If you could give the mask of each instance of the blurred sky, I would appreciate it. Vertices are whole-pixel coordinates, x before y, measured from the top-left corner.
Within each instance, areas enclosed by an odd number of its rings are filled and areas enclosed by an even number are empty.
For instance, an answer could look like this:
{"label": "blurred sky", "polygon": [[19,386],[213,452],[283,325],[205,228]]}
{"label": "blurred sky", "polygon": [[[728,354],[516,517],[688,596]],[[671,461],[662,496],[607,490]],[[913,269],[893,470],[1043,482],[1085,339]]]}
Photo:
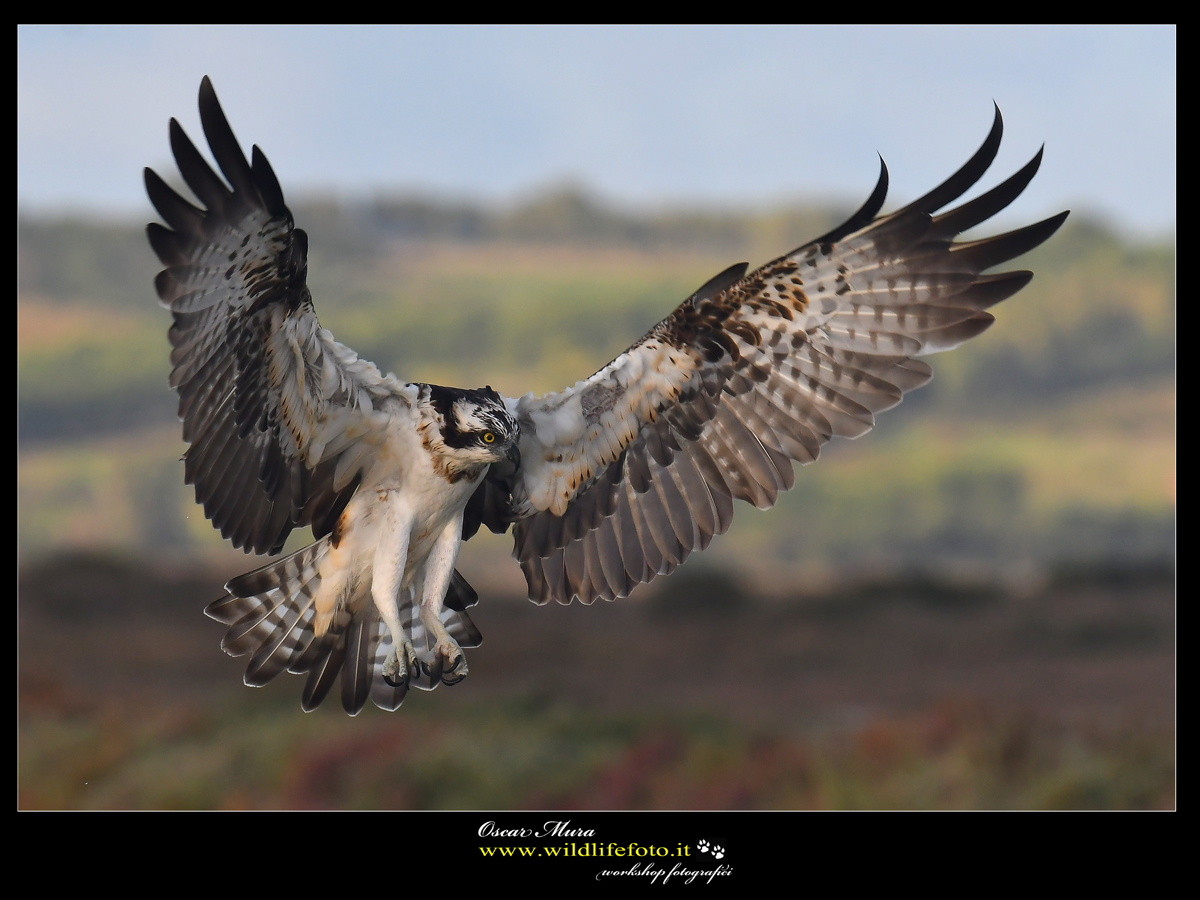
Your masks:
{"label": "blurred sky", "polygon": [[1006,118],[1006,140],[985,187],[1013,171],[1046,142],[1046,163],[1020,203],[1019,220],[1069,207],[1102,214],[1130,236],[1161,236],[1174,231],[1176,180],[1176,30],[1171,27],[95,27],[18,27],[18,206],[25,212],[86,211],[123,217],[152,215],[140,181],[143,164],[168,170],[167,121],[172,114],[198,139],[197,87],[209,73],[240,141],[266,150],[290,199],[323,192],[357,199],[384,191],[505,202],[570,181],[614,204],[636,209],[684,205],[763,207],[805,200],[862,201],[873,186],[880,152],[892,171],[892,201],[908,200],[939,182],[964,161],[988,133],[994,98]]}

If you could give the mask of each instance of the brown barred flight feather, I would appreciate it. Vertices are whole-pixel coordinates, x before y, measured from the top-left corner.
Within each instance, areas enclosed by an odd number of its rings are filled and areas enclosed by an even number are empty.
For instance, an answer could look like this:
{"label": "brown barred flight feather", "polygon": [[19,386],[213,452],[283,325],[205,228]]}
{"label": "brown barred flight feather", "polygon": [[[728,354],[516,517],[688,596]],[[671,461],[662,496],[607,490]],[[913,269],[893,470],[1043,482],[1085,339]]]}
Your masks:
{"label": "brown barred flight feather", "polygon": [[248,162],[206,77],[199,93],[201,121],[215,170],[172,118],[168,136],[180,173],[199,206],[179,195],[151,170],[145,171],[146,192],[165,223],[148,225],[148,240],[164,267],[154,281],[160,301],[170,312],[171,375],[186,443],[185,477],[215,528],[245,552],[278,553],[295,527],[311,526],[317,542],[233,580],[205,612],[227,628],[221,647],[230,655],[248,657],[244,682],[259,687],[285,671],[305,676],[301,708],[314,710],[339,682],[342,708],[356,716],[369,700],[386,711],[400,707],[409,689],[457,683],[467,672],[462,649],[480,646],[481,635],[467,612],[479,598],[455,568],[459,546],[485,525],[498,534],[513,526],[514,550],[535,603],[613,600],[674,569],[731,527],[736,500],[766,509],[795,484],[794,463],[812,463],[833,437],[854,439],[874,428],[875,417],[930,380],[933,371],[921,357],[955,347],[991,326],[990,309],[1029,283],[1029,271],[983,273],[1045,242],[1068,214],[992,237],[956,243],[954,238],[1010,205],[1037,173],[1042,152],[1008,179],[969,202],[941,212],[979,180],[995,158],[1004,129],[998,108],[988,138],[968,162],[942,184],[909,205],[880,217],[889,182],[885,165],[867,202],[839,227],[752,272],[741,262],[715,275],[632,347],[589,378],[561,392],[507,401],[490,388],[471,390],[400,382],[337,342],[318,322],[307,283],[308,237],[294,222],[274,172],[257,145]]}
{"label": "brown barred flight feather", "polygon": [[248,164],[206,77],[200,88],[200,112],[205,135],[225,181],[212,170],[176,120],[171,119],[170,142],[182,176],[204,208],[186,202],[149,168],[144,174],[148,195],[170,229],[156,223],[147,227],[150,244],[166,267],[155,280],[159,298],[173,313],[171,386],[178,391],[184,438],[190,445],[185,458],[185,479],[222,535],[248,552],[277,553],[294,527],[311,524],[319,538],[332,528],[327,511],[344,503],[357,485],[347,488],[357,471],[342,470],[339,485],[331,476],[345,447],[336,447],[336,436],[351,427],[363,434],[381,426],[371,415],[381,402],[395,397],[399,383],[334,340],[318,323],[306,283],[308,237],[295,226],[271,167],[257,146]]}
{"label": "brown barred flight feather", "polygon": [[[1015,175],[974,200],[934,217],[933,213],[963,194],[985,173],[999,146],[1003,125],[997,108],[991,133],[974,156],[941,186],[894,213],[876,219],[888,187],[885,165],[872,198],[841,227],[747,275],[742,263],[713,278],[625,353],[590,378],[561,393],[518,400],[523,466],[514,481],[514,549],[535,602],[612,599],[671,570],[731,525],[733,498],[767,509],[794,483],[793,462],[811,463],[831,437],[857,438],[874,427],[874,415],[899,403],[904,393],[927,383],[933,371],[917,357],[950,349],[982,332],[995,320],[986,310],[1028,284],[1031,272],[980,273],[1040,245],[1060,226],[1067,213],[1006,234],[956,245],[952,239],[1012,203],[1038,171],[1041,151]],[[587,412],[587,397],[604,393],[608,410],[595,419]],[[615,452],[597,433],[621,436]]]}

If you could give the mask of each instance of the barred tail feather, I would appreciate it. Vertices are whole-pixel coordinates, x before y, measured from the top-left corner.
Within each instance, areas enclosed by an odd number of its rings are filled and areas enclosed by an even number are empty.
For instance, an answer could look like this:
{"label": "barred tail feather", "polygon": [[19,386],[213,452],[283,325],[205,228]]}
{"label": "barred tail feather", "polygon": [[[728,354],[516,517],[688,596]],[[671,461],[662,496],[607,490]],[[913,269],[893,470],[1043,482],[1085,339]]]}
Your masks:
{"label": "barred tail feather", "polygon": [[[251,655],[243,681],[249,686],[263,686],[283,671],[308,675],[302,697],[302,708],[307,712],[318,708],[340,676],[342,705],[346,712],[357,716],[369,698],[380,708],[391,712],[401,706],[409,686],[393,687],[383,679],[382,669],[394,646],[393,637],[370,600],[337,610],[325,635],[314,637],[315,598],[321,583],[318,566],[330,547],[327,537],[293,554],[228,582],[227,593],[204,609],[207,616],[229,626],[221,647],[231,656]],[[465,649],[479,646],[483,637],[465,610],[479,602],[477,593],[456,570],[447,593],[441,619],[449,634]],[[418,655],[425,655],[433,648],[411,596],[402,597],[401,614]],[[439,683],[423,673],[410,684],[422,690],[433,690]]]}
{"label": "barred tail feather", "polygon": [[341,699],[344,710],[353,716],[361,711],[369,695],[373,673],[372,668],[373,660],[369,645],[374,624],[371,614],[374,608],[373,602],[355,616],[346,633],[347,648],[341,671]]}
{"label": "barred tail feather", "polygon": [[231,656],[240,656],[255,651],[247,673],[247,684],[263,685],[304,653],[312,639],[312,601],[320,582],[318,567],[329,546],[328,539],[323,539],[285,558],[231,580],[226,586],[227,595],[210,604],[205,610],[206,615],[231,627],[222,640],[222,648]]}
{"label": "barred tail feather", "polygon": [[[392,636],[381,620],[373,631],[374,636],[368,650],[373,653],[370,697],[377,706],[388,711],[396,709],[402,703],[408,687],[431,692],[441,682],[422,670],[402,688],[392,688],[383,678],[383,666],[393,648]],[[482,635],[465,610],[457,610],[451,606],[471,606],[477,601],[476,593],[459,573],[455,571],[440,617],[443,626],[464,650],[478,647],[482,642]],[[428,658],[432,652],[434,644],[420,617],[419,607],[410,593],[406,592],[400,599],[400,621],[407,626],[408,638],[412,643],[418,658]]]}
{"label": "barred tail feather", "polygon": [[311,712],[317,708],[331,689],[342,667],[346,653],[346,635],[344,629],[336,633],[332,626],[329,631],[318,640],[313,642],[314,658],[302,696],[302,708],[304,712]]}

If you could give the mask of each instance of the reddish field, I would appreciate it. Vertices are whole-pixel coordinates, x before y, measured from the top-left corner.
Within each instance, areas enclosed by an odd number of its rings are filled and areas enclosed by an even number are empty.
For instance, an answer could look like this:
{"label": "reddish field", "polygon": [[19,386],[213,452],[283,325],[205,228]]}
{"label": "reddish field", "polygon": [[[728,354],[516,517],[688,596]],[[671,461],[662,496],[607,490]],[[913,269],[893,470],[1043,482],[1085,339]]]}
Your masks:
{"label": "reddish field", "polygon": [[1174,588],[1163,573],[1113,573],[1066,579],[1019,597],[985,589],[953,590],[932,582],[883,585],[785,601],[745,597],[717,571],[687,569],[631,600],[585,608],[537,608],[517,598],[484,596],[475,616],[486,642],[469,654],[471,674],[461,686],[411,696],[395,715],[369,710],[355,720],[342,715],[335,696],[309,717],[299,711],[300,678],[285,676],[258,692],[240,686],[241,663],[219,652],[220,627],[199,614],[226,574],[194,569],[157,573],[130,563],[62,557],[22,571],[20,605],[20,805],[24,808],[390,807],[395,808],[829,808],[1174,807]]}

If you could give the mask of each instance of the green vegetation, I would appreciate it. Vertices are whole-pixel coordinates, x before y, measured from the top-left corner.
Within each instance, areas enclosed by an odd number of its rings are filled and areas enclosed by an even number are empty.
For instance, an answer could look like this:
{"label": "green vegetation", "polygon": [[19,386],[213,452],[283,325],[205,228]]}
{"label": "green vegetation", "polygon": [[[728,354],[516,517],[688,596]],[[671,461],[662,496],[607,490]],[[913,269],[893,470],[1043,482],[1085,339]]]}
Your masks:
{"label": "green vegetation", "polygon": [[[310,280],[322,319],[337,335],[382,366],[416,378],[509,378],[515,390],[528,389],[530,377],[552,389],[589,373],[636,338],[714,271],[739,258],[756,264],[818,233],[834,217],[819,212],[753,216],[678,215],[638,220],[604,212],[567,193],[503,216],[410,203],[346,210],[325,204],[299,210],[296,218],[312,232]],[[1174,369],[1173,253],[1167,248],[1129,248],[1095,223],[1072,219],[1052,241],[1017,263],[1037,271],[1032,285],[1003,306],[997,325],[968,352],[939,359],[938,406],[972,409],[985,399],[992,410],[1004,402],[1040,401],[1063,392],[1170,377]],[[126,331],[111,328],[20,356],[25,440],[44,436],[57,398],[86,381],[96,396],[125,397],[136,383],[147,398],[160,390],[163,376],[154,376],[148,336],[169,321],[152,297],[153,262],[140,228],[68,222],[20,222],[18,295],[35,329],[37,315],[108,312]],[[102,417],[104,402],[88,404]]]}
{"label": "green vegetation", "polygon": [[[1014,265],[1036,271],[1032,285],[1000,307],[995,327],[962,350],[935,358],[936,381],[881,418],[879,429],[856,443],[834,442],[818,465],[797,470],[797,488],[767,514],[739,514],[732,533],[714,545],[715,558],[753,569],[764,551],[775,564],[810,576],[823,567],[921,568],[956,560],[996,567],[1094,559],[1165,560],[1174,552],[1174,255],[1170,247],[1132,247],[1087,219],[1073,218],[1053,240]],[[824,230],[836,216],[823,211],[741,215],[694,212],[637,217],[601,209],[576,193],[562,192],[508,213],[411,200],[351,208],[312,203],[296,213],[313,238],[310,281],[324,325],[366,357],[411,379],[463,385],[489,384],[509,394],[555,390],[588,374],[620,352],[711,274],[737,258],[760,262]],[[138,226],[21,221],[18,240],[19,532],[23,556],[69,545],[209,554],[221,546],[182,484],[173,396],[166,386],[168,315],[154,302],[151,283],[156,267]]]}
{"label": "green vegetation", "polygon": [[[554,389],[588,374],[627,346],[713,272],[740,258],[757,264],[818,233],[834,217],[819,212],[752,216],[680,215],[638,219],[605,212],[568,193],[505,215],[415,203],[392,203],[348,210],[325,204],[299,209],[296,218],[312,232],[310,281],[324,325],[382,367],[411,377],[456,383],[499,382],[509,391]],[[997,325],[967,351],[939,358],[937,386],[908,400],[922,409],[961,412],[980,409],[989,417],[1003,406],[1039,404],[1100,386],[1168,380],[1174,373],[1174,257],[1169,247],[1127,247],[1097,224],[1073,218],[1053,240],[1017,263],[1038,273],[1031,286],[1002,306]],[[66,418],[84,431],[117,430],[122,420],[137,424],[164,415],[165,343],[159,338],[169,319],[153,300],[152,280],[156,267],[139,228],[68,222],[22,222],[18,232],[22,441],[63,437]],[[111,321],[67,339],[27,347],[26,331],[42,332],[42,318],[72,316],[94,323],[102,314]]]}
{"label": "green vegetation", "polygon": [[[1066,561],[1166,562],[1172,558],[1174,439],[1168,427],[1049,428],[1038,420],[1017,424],[972,421],[952,427],[918,416],[909,424],[850,443],[838,444],[817,464],[797,469],[796,487],[767,512],[740,509],[730,533],[716,540],[705,556],[753,574],[767,558],[778,571],[809,578],[813,568],[902,570],[928,568],[958,559],[994,570],[1031,563],[1043,567]],[[20,467],[18,537],[25,556],[63,547],[100,547],[127,552],[211,553],[220,551],[221,539],[194,506],[178,460],[185,449],[175,425],[22,451]],[[507,540],[480,536],[465,551],[469,558],[484,552],[497,565],[509,567]],[[1169,410],[1174,392],[1169,384],[1138,393]]]}

